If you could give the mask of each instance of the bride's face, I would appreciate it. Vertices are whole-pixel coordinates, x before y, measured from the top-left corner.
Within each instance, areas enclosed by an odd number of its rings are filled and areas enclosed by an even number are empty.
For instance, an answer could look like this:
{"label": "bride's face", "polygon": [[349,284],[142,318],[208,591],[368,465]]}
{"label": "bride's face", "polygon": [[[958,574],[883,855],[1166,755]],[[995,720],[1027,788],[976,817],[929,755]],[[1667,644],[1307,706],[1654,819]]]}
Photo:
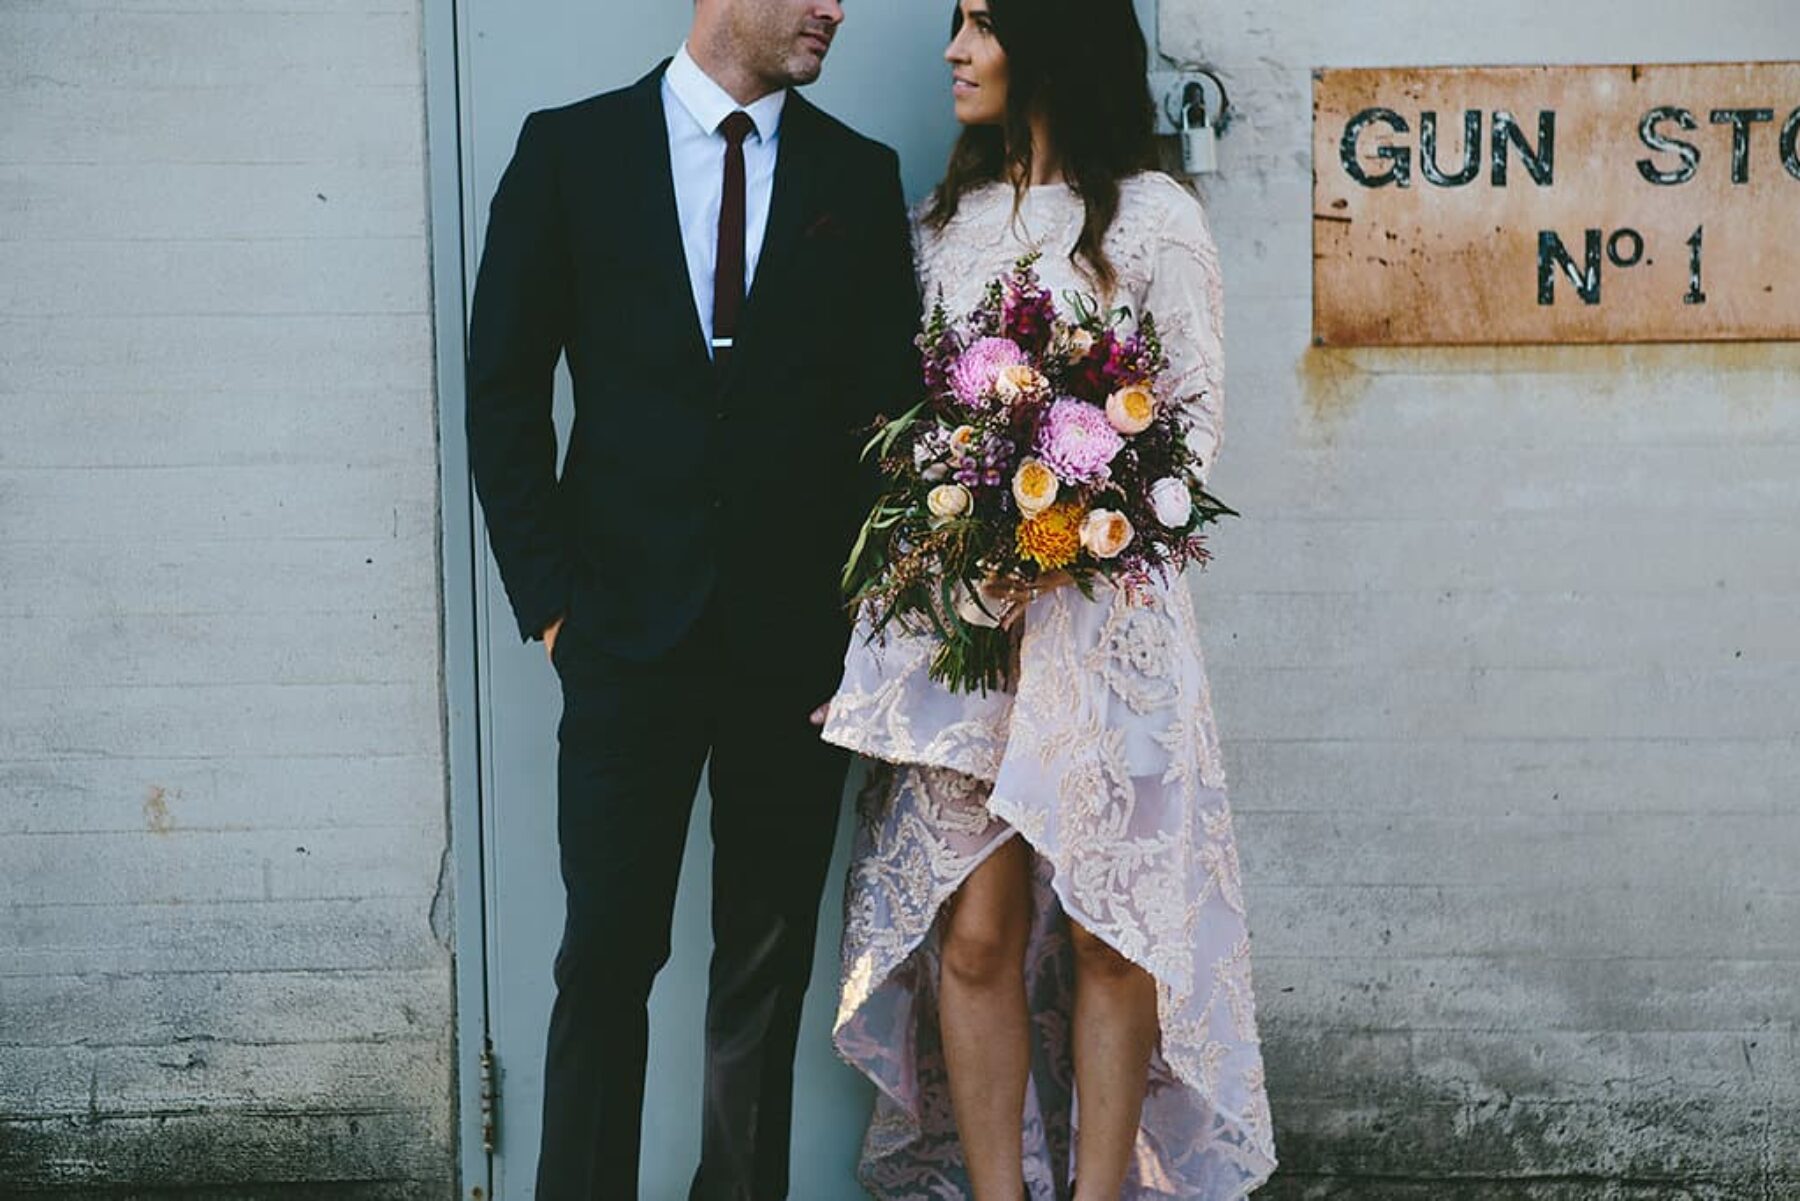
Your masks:
{"label": "bride's face", "polygon": [[1005,123],[1007,107],[1008,73],[1007,57],[993,28],[987,0],[959,0],[953,38],[944,55],[952,69],[955,116],[963,125],[996,125]]}

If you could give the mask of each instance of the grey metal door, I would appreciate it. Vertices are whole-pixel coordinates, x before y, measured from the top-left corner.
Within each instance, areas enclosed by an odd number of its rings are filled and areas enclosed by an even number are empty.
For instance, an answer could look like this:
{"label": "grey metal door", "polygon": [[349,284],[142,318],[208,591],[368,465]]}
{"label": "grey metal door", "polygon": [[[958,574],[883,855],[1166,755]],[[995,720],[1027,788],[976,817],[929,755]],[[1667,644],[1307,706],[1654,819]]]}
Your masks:
{"label": "grey metal door", "polygon": [[[538,1133],[543,1048],[551,997],[550,965],[560,931],[562,899],[555,848],[554,735],[560,699],[540,646],[521,647],[480,530],[474,549],[474,619],[485,950],[484,996],[471,996],[467,974],[461,999],[464,1039],[480,1032],[477,1010],[484,1009],[497,1070],[499,1100],[494,1128],[493,1195],[503,1201],[530,1199]],[[526,112],[629,83],[680,44],[692,7],[681,0],[459,0],[456,49],[467,277],[471,285],[488,203]],[[808,93],[829,111],[901,150],[909,192],[916,198],[936,180],[954,133],[941,54],[952,8],[950,1],[852,4],[821,84]],[[676,915],[675,952],[653,995],[651,1077],[647,1104],[643,1196],[648,1201],[682,1198],[697,1155],[702,1009],[709,930],[707,800],[703,793],[695,811]],[[870,1102],[861,1080],[832,1056],[828,1032],[835,1001],[837,928],[846,839],[842,837],[829,886],[798,1064],[793,1197],[798,1201],[841,1201],[857,1194],[850,1173]],[[567,429],[567,378],[559,382],[558,421]],[[465,1114],[465,1138],[481,1128]]]}

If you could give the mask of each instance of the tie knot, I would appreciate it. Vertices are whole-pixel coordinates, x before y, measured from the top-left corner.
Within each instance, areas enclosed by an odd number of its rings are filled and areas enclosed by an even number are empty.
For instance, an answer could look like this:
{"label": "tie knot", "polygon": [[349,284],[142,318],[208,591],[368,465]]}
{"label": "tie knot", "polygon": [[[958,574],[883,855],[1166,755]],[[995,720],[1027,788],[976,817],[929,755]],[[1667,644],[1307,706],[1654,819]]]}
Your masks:
{"label": "tie knot", "polygon": [[728,115],[720,124],[719,130],[733,146],[741,146],[745,139],[756,128],[753,120],[746,112],[739,110]]}

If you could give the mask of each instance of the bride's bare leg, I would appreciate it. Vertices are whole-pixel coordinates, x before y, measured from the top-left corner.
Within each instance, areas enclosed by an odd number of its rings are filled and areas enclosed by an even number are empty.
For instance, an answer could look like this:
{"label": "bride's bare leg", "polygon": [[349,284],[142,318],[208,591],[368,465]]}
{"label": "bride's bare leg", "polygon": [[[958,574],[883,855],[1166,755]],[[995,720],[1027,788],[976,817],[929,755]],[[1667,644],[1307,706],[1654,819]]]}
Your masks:
{"label": "bride's bare leg", "polygon": [[953,1110],[976,1201],[1019,1201],[1023,1198],[1022,1135],[1025,1093],[1029,1069],[1029,1019],[1024,984],[1024,955],[1030,927],[1030,859],[1025,840],[1014,835],[970,876],[949,904],[942,934],[942,969],[940,981],[940,1021]]}
{"label": "bride's bare leg", "polygon": [[1076,953],[1076,991],[1073,1038],[1079,1122],[1076,1164],[1078,1179],[1075,1201],[1119,1201],[1131,1159],[1147,1086],[1149,1063],[1159,1033],[1154,979],[1072,920],[1069,926]]}

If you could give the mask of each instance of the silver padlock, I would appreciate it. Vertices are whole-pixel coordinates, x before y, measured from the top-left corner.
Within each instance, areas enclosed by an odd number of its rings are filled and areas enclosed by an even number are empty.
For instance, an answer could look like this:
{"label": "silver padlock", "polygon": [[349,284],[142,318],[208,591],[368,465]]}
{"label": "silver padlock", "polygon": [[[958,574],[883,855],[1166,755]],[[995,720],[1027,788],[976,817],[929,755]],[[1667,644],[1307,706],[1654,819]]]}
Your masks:
{"label": "silver padlock", "polygon": [[1210,174],[1218,171],[1217,136],[1209,120],[1203,95],[1195,88],[1190,90],[1189,101],[1183,105],[1180,133],[1184,171],[1191,176]]}

